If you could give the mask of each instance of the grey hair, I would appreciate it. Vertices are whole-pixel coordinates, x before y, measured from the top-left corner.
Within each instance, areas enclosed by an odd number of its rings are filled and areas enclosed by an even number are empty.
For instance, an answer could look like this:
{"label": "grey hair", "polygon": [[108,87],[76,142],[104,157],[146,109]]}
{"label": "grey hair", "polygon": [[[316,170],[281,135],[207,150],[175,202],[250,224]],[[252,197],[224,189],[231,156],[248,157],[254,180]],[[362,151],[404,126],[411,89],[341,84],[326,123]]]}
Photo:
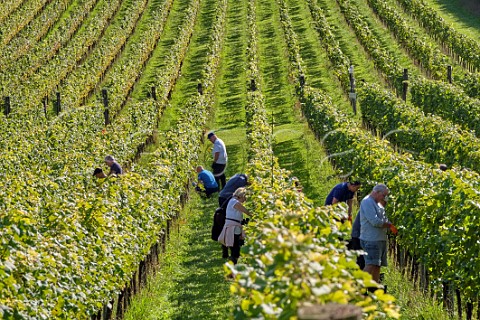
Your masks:
{"label": "grey hair", "polygon": [[246,196],[246,188],[241,187],[241,188],[236,189],[233,195],[234,197],[238,198],[244,196],[242,197]]}
{"label": "grey hair", "polygon": [[375,186],[374,187],[372,191],[375,192],[379,192],[383,193],[385,192],[389,192],[389,191],[388,187],[384,184],[378,184]]}
{"label": "grey hair", "polygon": [[107,155],[104,160],[107,161],[115,161],[114,157],[110,155]]}

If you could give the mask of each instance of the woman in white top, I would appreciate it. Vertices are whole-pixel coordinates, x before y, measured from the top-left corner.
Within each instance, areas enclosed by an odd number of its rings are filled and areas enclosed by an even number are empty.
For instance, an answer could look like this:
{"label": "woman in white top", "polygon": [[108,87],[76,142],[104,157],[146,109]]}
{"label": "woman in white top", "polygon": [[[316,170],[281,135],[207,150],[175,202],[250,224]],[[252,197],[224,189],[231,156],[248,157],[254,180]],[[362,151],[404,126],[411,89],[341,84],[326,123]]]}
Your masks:
{"label": "woman in white top", "polygon": [[228,258],[236,264],[240,255],[240,241],[246,237],[242,227],[243,213],[251,217],[251,214],[243,205],[246,199],[246,188],[237,188],[227,206],[226,213],[226,220],[222,231],[218,239],[222,244],[231,249],[231,256]]}

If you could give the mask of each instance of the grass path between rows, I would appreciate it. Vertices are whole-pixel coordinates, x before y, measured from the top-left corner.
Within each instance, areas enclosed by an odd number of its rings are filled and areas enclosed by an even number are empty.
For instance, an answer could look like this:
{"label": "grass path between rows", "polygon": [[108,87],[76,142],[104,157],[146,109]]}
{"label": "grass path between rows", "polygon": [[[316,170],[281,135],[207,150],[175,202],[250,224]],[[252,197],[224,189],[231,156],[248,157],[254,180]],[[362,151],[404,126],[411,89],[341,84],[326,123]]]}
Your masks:
{"label": "grass path between rows", "polygon": [[296,97],[294,84],[290,78],[288,53],[280,19],[279,9],[275,1],[263,0],[257,0],[257,20],[259,52],[259,66],[262,78],[262,91],[264,95],[267,114],[272,117],[274,142],[273,149],[281,167],[289,170],[300,180],[305,194],[317,205],[322,205],[328,192],[338,181],[335,176],[335,172],[331,165],[326,159],[327,155],[320,143],[315,139],[306,122],[302,117],[299,103]]}
{"label": "grass path between rows", "polygon": [[480,3],[476,0],[424,0],[430,7],[437,11],[437,12],[448,24],[453,26],[458,31],[480,42]]}
{"label": "grass path between rows", "polygon": [[211,216],[217,205],[216,198],[203,199],[194,194],[182,212],[180,217],[175,223],[166,247],[166,251],[160,255],[160,268],[156,275],[150,278],[147,286],[140,294],[135,297],[131,306],[126,315],[125,320],[176,319],[227,319],[234,301],[230,298],[229,282],[225,280],[220,246],[210,239]]}
{"label": "grass path between rows", "polygon": [[[210,199],[201,199],[194,193],[184,208],[167,244],[166,252],[161,255],[160,266],[157,275],[151,278],[147,287],[134,299],[125,319],[226,319],[235,301],[230,298],[229,282],[225,279],[220,245],[210,239],[210,232],[212,216],[217,204],[216,196]],[[221,68],[218,77],[216,119],[212,119],[211,129],[215,129],[218,135],[225,141],[230,158],[227,176],[231,176],[232,172],[243,171],[246,148],[245,128],[238,127],[244,120],[245,91],[243,86],[233,84],[243,83],[245,59],[245,39],[241,25],[245,23],[245,2],[231,2],[227,14],[227,24]],[[178,92],[172,94],[172,108],[171,117],[162,120],[161,127],[166,128],[170,126],[175,117],[175,110],[181,98],[182,88],[189,88],[187,79],[179,80]],[[192,80],[195,76],[195,62],[191,58],[199,52],[194,39],[181,73]],[[211,162],[210,143],[207,139],[204,154],[200,155],[200,162],[208,169]],[[201,26],[203,17],[203,11],[198,22]],[[186,85],[181,86],[183,80]]]}

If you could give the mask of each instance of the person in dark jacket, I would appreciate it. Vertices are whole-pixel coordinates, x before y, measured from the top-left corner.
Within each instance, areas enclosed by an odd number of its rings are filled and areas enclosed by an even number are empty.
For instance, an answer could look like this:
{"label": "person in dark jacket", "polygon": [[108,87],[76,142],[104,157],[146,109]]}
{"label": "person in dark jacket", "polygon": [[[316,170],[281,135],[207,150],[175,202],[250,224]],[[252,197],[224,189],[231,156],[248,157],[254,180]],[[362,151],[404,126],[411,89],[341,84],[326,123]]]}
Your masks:
{"label": "person in dark jacket", "polygon": [[359,189],[361,184],[358,180],[354,182],[346,182],[337,184],[331,191],[327,197],[324,205],[332,205],[339,202],[346,202],[348,206],[348,218],[351,222],[352,212],[352,200],[355,194]]}
{"label": "person in dark jacket", "polygon": [[241,173],[237,173],[229,179],[222,190],[220,191],[218,200],[219,206],[222,206],[225,201],[230,198],[233,194],[238,188],[247,186],[248,182],[248,176],[245,174]]}

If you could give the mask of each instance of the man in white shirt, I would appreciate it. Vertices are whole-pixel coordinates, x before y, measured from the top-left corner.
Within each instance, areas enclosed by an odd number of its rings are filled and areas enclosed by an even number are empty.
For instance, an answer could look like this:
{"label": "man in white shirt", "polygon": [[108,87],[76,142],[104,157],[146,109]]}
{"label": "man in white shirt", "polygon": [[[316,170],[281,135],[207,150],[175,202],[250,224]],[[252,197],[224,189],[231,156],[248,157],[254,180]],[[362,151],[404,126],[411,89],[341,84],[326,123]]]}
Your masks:
{"label": "man in white shirt", "polygon": [[213,158],[212,168],[213,174],[218,185],[220,190],[222,190],[226,183],[225,170],[228,158],[227,159],[227,154],[224,142],[220,139],[212,132],[210,132],[207,137],[212,142],[213,146],[212,154]]}

